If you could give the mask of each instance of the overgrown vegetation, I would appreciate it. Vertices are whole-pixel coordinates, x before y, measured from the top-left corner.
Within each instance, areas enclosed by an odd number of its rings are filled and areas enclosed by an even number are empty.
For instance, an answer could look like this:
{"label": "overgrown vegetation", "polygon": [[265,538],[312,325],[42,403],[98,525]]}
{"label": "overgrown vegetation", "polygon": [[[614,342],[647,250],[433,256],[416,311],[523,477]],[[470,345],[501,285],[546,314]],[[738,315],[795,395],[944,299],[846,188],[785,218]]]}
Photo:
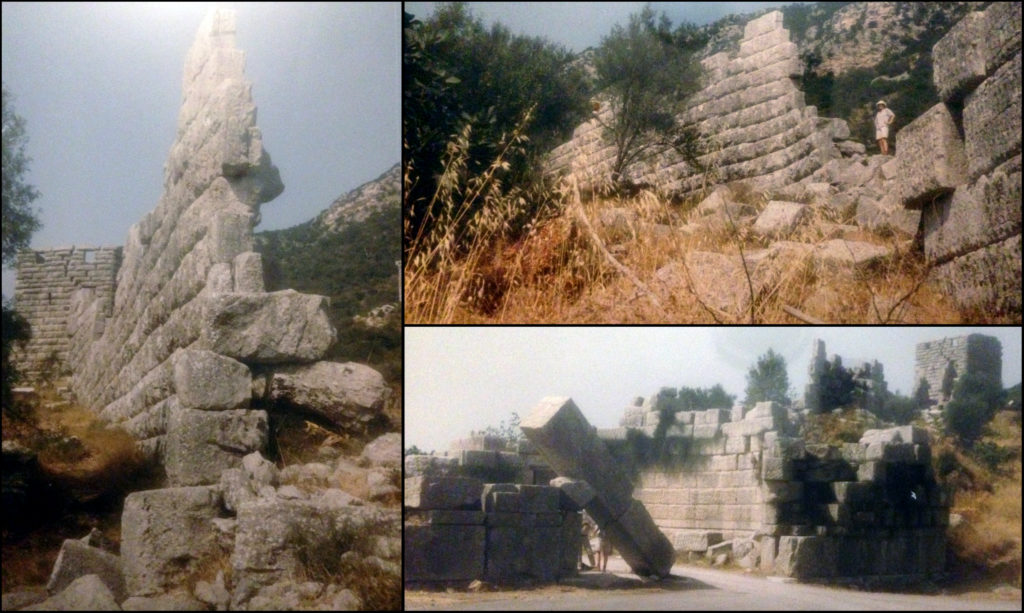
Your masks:
{"label": "overgrown vegetation", "polygon": [[789,390],[789,385],[785,359],[770,348],[767,352],[758,358],[756,364],[748,370],[745,404],[750,406],[763,401],[774,401],[787,406],[790,401],[788,394]]}
{"label": "overgrown vegetation", "polygon": [[972,447],[982,434],[984,427],[998,410],[1003,407],[1006,393],[994,378],[983,372],[967,372],[960,376],[954,385],[952,399],[945,407],[944,420],[947,433],[958,438],[961,444],[968,448]]}

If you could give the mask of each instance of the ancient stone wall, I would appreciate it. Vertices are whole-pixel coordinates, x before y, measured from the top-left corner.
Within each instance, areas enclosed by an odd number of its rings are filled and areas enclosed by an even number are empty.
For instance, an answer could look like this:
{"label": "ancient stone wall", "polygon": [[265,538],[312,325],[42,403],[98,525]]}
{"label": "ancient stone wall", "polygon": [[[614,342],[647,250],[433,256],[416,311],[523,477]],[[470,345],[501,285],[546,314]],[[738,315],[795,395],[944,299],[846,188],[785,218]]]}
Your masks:
{"label": "ancient stone wall", "polygon": [[[44,374],[55,375],[53,369],[67,371],[70,340],[67,329],[69,315],[75,308],[71,297],[80,290],[105,316],[109,316],[112,310],[116,276],[121,260],[121,247],[110,247],[71,246],[71,247],[36,250],[24,250],[19,253],[16,268],[15,308],[31,325],[32,337],[23,350],[16,346],[13,358],[22,374],[30,381]],[[89,330],[94,337],[103,332],[101,327]]]}
{"label": "ancient stone wall", "polygon": [[932,403],[940,404],[950,399],[942,394],[943,381],[948,369],[952,368],[955,377],[969,372],[989,374],[1001,383],[1001,344],[997,338],[979,334],[973,334],[966,336],[943,339],[916,344],[915,379],[915,390],[922,378],[927,382],[929,397]]}
{"label": "ancient stone wall", "polygon": [[[781,12],[775,11],[748,22],[738,47],[728,52],[717,53],[702,61],[705,86],[690,100],[679,120],[696,128],[707,141],[708,153],[699,159],[702,164],[714,168],[717,176],[710,184],[748,179],[762,187],[779,187],[808,176],[829,160],[841,155],[831,141],[850,137],[845,121],[817,117],[816,108],[805,106],[804,95],[796,83],[803,73],[796,44],[789,41],[789,32],[783,28]],[[600,120],[594,119],[576,128],[572,140],[554,149],[549,156],[548,169],[553,172],[572,171],[587,189],[606,181],[616,153],[615,146],[603,138],[601,124],[612,117],[612,107],[603,103]],[[685,195],[702,188],[705,180],[704,175],[673,152],[627,168],[625,174],[632,180],[658,186],[669,193]]]}
{"label": "ancient stone wall", "polygon": [[969,14],[933,47],[934,81],[942,102],[900,130],[896,159],[900,184],[896,194],[905,206],[922,210],[922,228],[925,257],[936,269],[936,277],[959,306],[991,314],[1021,313],[1021,3],[993,3],[985,10]]}
{"label": "ancient stone wall", "polygon": [[407,583],[434,582],[466,583],[478,579],[498,584],[526,581],[552,581],[575,574],[581,545],[582,520],[578,508],[563,498],[557,487],[502,483],[485,483],[475,478],[455,476],[420,476],[406,477],[404,485],[405,525],[403,536],[404,579]]}
{"label": "ancient stone wall", "polygon": [[836,446],[807,444],[797,436],[788,410],[768,401],[748,410],[742,408],[675,412],[671,426],[659,428],[657,401],[640,410],[628,408],[620,429],[598,431],[610,448],[637,471],[635,496],[646,505],[659,528],[671,538],[677,551],[701,554],[729,549],[739,564],[805,580],[836,580],[855,577],[929,576],[943,571],[950,493],[936,483],[931,467],[930,441],[926,430],[910,426],[866,432],[859,442]]}

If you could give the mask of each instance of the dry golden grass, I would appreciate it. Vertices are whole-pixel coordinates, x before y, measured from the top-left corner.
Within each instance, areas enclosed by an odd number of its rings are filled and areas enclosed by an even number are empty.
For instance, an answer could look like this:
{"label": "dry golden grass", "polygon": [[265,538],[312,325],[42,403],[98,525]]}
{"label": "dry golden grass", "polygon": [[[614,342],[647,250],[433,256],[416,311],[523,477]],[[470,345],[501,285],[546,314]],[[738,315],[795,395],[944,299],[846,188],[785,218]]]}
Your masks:
{"label": "dry golden grass", "polygon": [[[776,250],[770,262],[739,268],[736,278],[728,278],[733,294],[730,304],[712,304],[701,288],[721,286],[720,272],[685,265],[693,252],[716,252],[739,258],[766,248],[774,241],[756,235],[729,219],[696,226],[696,198],[674,205],[653,190],[626,197],[597,196],[584,202],[572,177],[557,190],[562,213],[535,220],[523,238],[509,240],[503,231],[517,204],[495,194],[476,214],[487,222],[488,232],[476,234],[460,256],[453,247],[458,238],[450,233],[441,240],[449,254],[427,266],[422,246],[415,244],[408,251],[405,310],[407,323],[459,323],[482,324],[527,323],[802,323],[782,307],[792,307],[824,323],[958,323],[965,320],[948,299],[927,280],[928,268],[908,238],[863,231],[848,225],[824,208],[818,208],[798,231],[786,238],[788,247]],[[894,255],[864,270],[818,263],[806,249],[832,237],[887,246]],[[733,187],[737,199],[760,211],[772,197],[741,184]],[[660,283],[655,272],[676,262],[683,278],[672,284]]]}
{"label": "dry golden grass", "polygon": [[1016,450],[1016,458],[1001,465],[999,471],[995,472],[951,444],[949,440],[940,441],[933,452],[936,457],[945,451],[953,454],[959,466],[948,478],[956,487],[951,513],[963,515],[964,523],[949,530],[949,546],[953,562],[950,569],[966,587],[989,587],[1001,583],[1009,583],[1021,588],[1022,547],[1021,428],[1019,417],[1014,418],[1010,411],[998,413],[988,427],[990,434],[982,439]]}

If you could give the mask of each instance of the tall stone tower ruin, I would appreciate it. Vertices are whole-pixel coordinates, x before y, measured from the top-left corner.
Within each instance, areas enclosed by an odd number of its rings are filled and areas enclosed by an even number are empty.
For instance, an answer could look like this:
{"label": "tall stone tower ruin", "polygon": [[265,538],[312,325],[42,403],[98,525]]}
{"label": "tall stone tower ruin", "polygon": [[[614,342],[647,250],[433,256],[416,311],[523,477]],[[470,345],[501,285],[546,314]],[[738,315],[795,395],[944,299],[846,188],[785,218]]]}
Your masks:
{"label": "tall stone tower ruin", "polygon": [[1002,366],[1001,359],[1002,355],[1001,344],[997,338],[980,334],[973,334],[966,336],[948,338],[920,343],[916,347],[915,390],[919,389],[922,380],[926,381],[930,401],[934,404],[946,403],[951,397],[943,393],[944,380],[951,376],[953,380],[966,373],[986,373],[1002,385],[1001,372]]}

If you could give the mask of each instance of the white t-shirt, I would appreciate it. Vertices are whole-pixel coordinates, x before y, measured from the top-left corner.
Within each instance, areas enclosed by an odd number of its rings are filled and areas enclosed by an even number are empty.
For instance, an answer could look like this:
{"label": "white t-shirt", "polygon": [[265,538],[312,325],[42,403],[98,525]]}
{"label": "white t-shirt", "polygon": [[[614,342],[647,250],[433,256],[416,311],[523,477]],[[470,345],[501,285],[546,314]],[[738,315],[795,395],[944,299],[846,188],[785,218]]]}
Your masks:
{"label": "white t-shirt", "polygon": [[894,113],[889,108],[885,107],[875,115],[875,121],[876,129],[881,130],[888,127],[890,120],[894,118]]}

